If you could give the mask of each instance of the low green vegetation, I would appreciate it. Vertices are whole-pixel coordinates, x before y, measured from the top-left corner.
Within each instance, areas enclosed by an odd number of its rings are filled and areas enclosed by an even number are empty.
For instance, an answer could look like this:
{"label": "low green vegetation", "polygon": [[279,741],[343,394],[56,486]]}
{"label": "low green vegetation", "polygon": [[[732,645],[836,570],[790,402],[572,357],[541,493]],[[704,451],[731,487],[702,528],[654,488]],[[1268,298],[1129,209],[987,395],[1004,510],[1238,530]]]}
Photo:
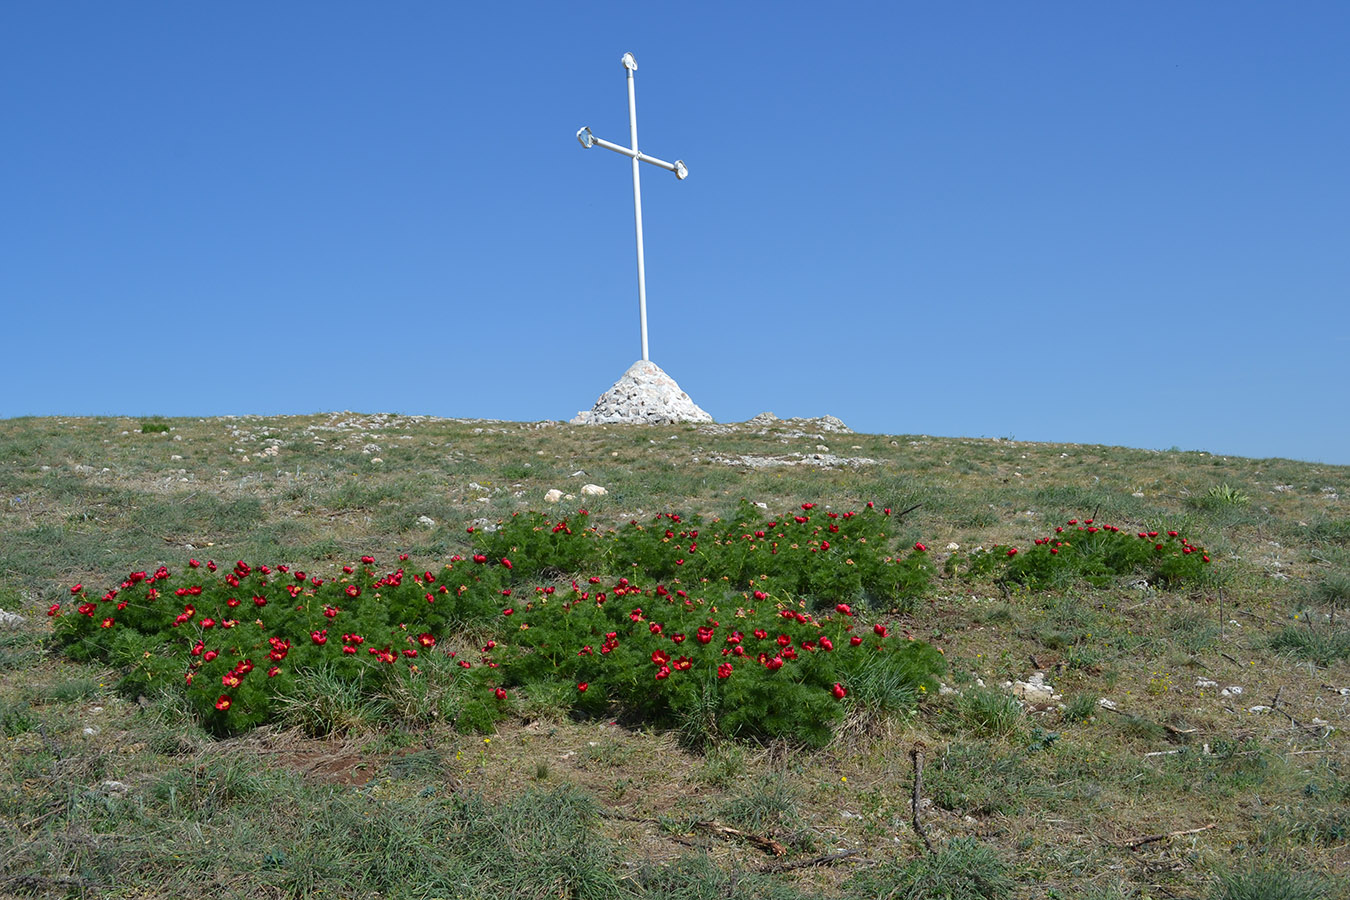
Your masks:
{"label": "low green vegetation", "polygon": [[[0,894],[22,896],[789,898],[1347,898],[1350,653],[1346,641],[1350,471],[1336,467],[1166,451],[830,432],[815,424],[587,428],[347,414],[211,419],[23,419],[0,424],[0,608],[25,617],[0,629],[0,816]],[[809,460],[828,452],[873,460],[860,466],[738,465],[736,459]]]}

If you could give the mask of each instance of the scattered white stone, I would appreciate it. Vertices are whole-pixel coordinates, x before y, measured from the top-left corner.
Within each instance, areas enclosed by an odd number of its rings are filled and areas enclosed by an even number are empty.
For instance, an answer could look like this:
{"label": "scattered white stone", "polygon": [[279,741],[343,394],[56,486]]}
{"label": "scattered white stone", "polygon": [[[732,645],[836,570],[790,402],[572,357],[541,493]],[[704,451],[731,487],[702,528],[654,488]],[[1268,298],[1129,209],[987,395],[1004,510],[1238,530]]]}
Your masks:
{"label": "scattered white stone", "polygon": [[0,609],[0,627],[16,627],[24,621],[24,617],[16,613],[10,612]]}
{"label": "scattered white stone", "polygon": [[1231,685],[1222,689],[1221,696],[1228,697],[1240,696],[1244,690],[1241,686]]}
{"label": "scattered white stone", "polygon": [[696,405],[671,377],[653,362],[641,360],[634,363],[610,389],[600,396],[591,410],[580,412],[571,420],[572,424],[588,425],[601,424],[671,424],[679,422],[712,423],[712,417]]}
{"label": "scattered white stone", "polygon": [[587,473],[583,470],[579,469],[571,474],[569,477],[584,477]]}
{"label": "scattered white stone", "polygon": [[98,729],[92,726],[86,726],[83,730],[83,734],[86,736],[96,736],[98,733]]}
{"label": "scattered white stone", "polygon": [[1263,713],[1272,711],[1272,707],[1263,705],[1257,705],[1250,707],[1248,711],[1252,713]]}
{"label": "scattered white stone", "polygon": [[1098,705],[1103,708],[1110,710],[1117,710],[1118,707],[1117,703],[1106,698],[1099,698]]}
{"label": "scattered white stone", "polygon": [[1133,492],[1131,497],[1138,498],[1144,498],[1145,494],[1142,492]]}
{"label": "scattered white stone", "polygon": [[559,503],[563,498],[563,492],[558,489],[551,489],[544,495],[545,502],[550,503]]}
{"label": "scattered white stone", "polygon": [[1195,681],[1195,686],[1199,688],[1205,689],[1219,687],[1217,682],[1204,677],[1200,677]]}
{"label": "scattered white stone", "polygon": [[571,500],[575,499],[575,495],[570,493],[566,493],[563,497],[564,500]]}
{"label": "scattered white stone", "polygon": [[173,461],[180,461],[183,459],[182,455],[174,454],[169,458]]}
{"label": "scattered white stone", "polygon": [[435,520],[425,515],[420,515],[417,521],[419,525],[429,528],[435,527],[436,523]]}
{"label": "scattered white stone", "polygon": [[946,546],[946,550],[951,551],[958,551],[961,547],[955,542],[948,542],[950,543]]}
{"label": "scattered white stone", "polygon": [[109,779],[100,783],[99,788],[103,793],[110,795],[119,795],[126,794],[129,789],[127,785],[119,781]]}
{"label": "scattered white stone", "polygon": [[374,457],[369,461],[373,465],[382,465],[384,461],[379,457]]}
{"label": "scattered white stone", "polygon": [[1037,671],[1026,681],[1004,682],[1002,686],[1005,690],[1009,690],[1020,699],[1029,704],[1041,704],[1048,703],[1061,699],[1061,695],[1057,694],[1051,685],[1044,683],[1045,676],[1043,672]]}
{"label": "scattered white stone", "polygon": [[939,695],[944,696],[955,695],[959,695],[961,692],[943,683],[939,683]]}
{"label": "scattered white stone", "polygon": [[583,496],[603,496],[608,494],[608,490],[601,486],[589,483],[582,486],[580,490]]}
{"label": "scattered white stone", "polygon": [[81,474],[93,474],[96,470],[94,467],[82,464],[76,464],[74,467],[74,471]]}
{"label": "scattered white stone", "polygon": [[481,517],[473,519],[470,523],[470,527],[476,531],[480,531],[486,533],[492,533],[498,530],[497,524],[489,519]]}
{"label": "scattered white stone", "polygon": [[801,466],[827,468],[842,467],[856,467],[879,463],[876,459],[856,457],[841,457],[831,454],[809,454],[789,453],[778,456],[738,455],[727,456],[713,453],[709,458],[710,462],[753,469],[760,469],[784,466]]}

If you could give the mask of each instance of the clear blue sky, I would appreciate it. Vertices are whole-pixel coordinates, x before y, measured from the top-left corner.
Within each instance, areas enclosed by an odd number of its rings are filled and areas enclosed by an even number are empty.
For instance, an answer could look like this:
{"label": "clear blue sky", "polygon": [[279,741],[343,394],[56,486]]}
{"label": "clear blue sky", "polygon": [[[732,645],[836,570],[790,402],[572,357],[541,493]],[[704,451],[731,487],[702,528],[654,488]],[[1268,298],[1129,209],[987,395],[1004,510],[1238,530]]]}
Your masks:
{"label": "clear blue sky", "polygon": [[640,355],[630,171],[623,157],[575,142],[577,127],[626,144],[627,108],[621,53],[635,53],[641,148],[690,167],[686,182],[650,166],[642,170],[652,357],[718,420],[833,413],[859,431],[1103,443],[1350,463],[1350,3],[1317,3],[510,3],[5,3],[0,8],[0,287],[5,339],[0,361],[0,417],[59,414],[279,414],[341,409],[526,420],[568,417],[589,406]]}

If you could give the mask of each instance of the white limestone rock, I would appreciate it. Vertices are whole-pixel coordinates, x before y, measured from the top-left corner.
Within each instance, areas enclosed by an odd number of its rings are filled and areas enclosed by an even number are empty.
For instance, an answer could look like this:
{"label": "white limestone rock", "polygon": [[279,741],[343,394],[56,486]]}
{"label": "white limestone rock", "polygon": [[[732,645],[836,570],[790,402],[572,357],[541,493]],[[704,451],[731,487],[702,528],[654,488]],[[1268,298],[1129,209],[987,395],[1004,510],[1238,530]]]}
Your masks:
{"label": "white limestone rock", "polygon": [[544,495],[545,502],[552,504],[560,502],[563,498],[563,492],[558,489],[551,489]]}
{"label": "white limestone rock", "polygon": [[571,420],[572,424],[673,424],[679,422],[712,423],[712,417],[696,405],[671,377],[653,362],[640,360],[634,363],[610,389],[600,396],[592,409],[580,412]]}
{"label": "white limestone rock", "polygon": [[589,483],[582,486],[580,491],[583,496],[603,496],[608,494],[608,490],[601,486]]}

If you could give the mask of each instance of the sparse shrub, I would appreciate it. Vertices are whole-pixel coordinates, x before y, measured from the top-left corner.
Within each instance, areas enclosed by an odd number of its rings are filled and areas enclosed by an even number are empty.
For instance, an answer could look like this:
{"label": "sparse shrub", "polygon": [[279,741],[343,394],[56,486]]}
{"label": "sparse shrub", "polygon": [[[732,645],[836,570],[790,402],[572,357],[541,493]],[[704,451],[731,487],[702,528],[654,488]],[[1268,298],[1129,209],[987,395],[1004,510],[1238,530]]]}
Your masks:
{"label": "sparse shrub", "polygon": [[1091,693],[1081,693],[1075,695],[1068,700],[1062,713],[1062,720],[1067,723],[1081,723],[1093,719],[1097,714],[1099,706],[1099,696]]}
{"label": "sparse shrub", "polygon": [[1241,490],[1226,483],[1212,486],[1203,494],[1189,498],[1190,504],[1198,509],[1209,510],[1216,510],[1231,507],[1247,506],[1250,502],[1250,497]]}
{"label": "sparse shrub", "polygon": [[752,869],[738,868],[730,872],[721,868],[703,852],[682,857],[672,863],[647,862],[636,871],[635,879],[642,889],[641,897],[653,900],[806,900],[810,895],[803,894],[780,877],[760,875]]}
{"label": "sparse shrub", "polygon": [[995,850],[973,838],[956,838],[943,845],[933,854],[920,856],[903,864],[891,863],[864,870],[849,880],[847,886],[853,896],[891,900],[926,900],[940,897],[946,900],[1001,900],[1012,897],[1016,884],[1007,872],[1007,866]]}
{"label": "sparse shrub", "polygon": [[974,733],[989,736],[1008,737],[1020,731],[1025,722],[1025,717],[1021,704],[1014,696],[992,689],[968,688],[957,700],[957,710],[962,722]]}
{"label": "sparse shrub", "polygon": [[0,737],[11,738],[27,732],[37,726],[37,720],[27,702],[20,700],[16,701],[0,698]]}
{"label": "sparse shrub", "polygon": [[1274,650],[1287,653],[1297,658],[1310,661],[1326,668],[1340,660],[1350,658],[1350,630],[1339,627],[1309,625],[1305,626],[1289,625],[1270,639],[1269,646]]}
{"label": "sparse shrub", "polygon": [[286,725],[298,727],[311,736],[320,737],[345,734],[375,719],[378,712],[376,705],[363,694],[360,683],[343,678],[329,666],[299,672],[291,692],[280,697],[279,712],[281,721]]}
{"label": "sparse shrub", "polygon": [[1315,540],[1341,544],[1350,543],[1350,518],[1342,518],[1340,519],[1327,519],[1312,524],[1309,530],[1310,536]]}
{"label": "sparse shrub", "polygon": [[953,742],[941,753],[925,771],[925,789],[939,807],[965,815],[1014,815],[1024,810],[1028,796],[1040,795],[1043,787],[1037,776],[1037,769],[1027,762],[1025,752],[990,742]]}
{"label": "sparse shrub", "polygon": [[800,822],[800,799],[787,781],[780,776],[771,776],[744,787],[722,805],[719,811],[719,818],[728,824],[761,835],[779,833],[796,828]]}
{"label": "sparse shrub", "polygon": [[140,432],[146,434],[167,433],[172,429],[166,422],[152,421],[143,422],[140,427]]}
{"label": "sparse shrub", "polygon": [[710,786],[725,790],[747,771],[745,751],[737,744],[723,742],[710,746],[705,753],[701,767],[695,773],[696,779]]}
{"label": "sparse shrub", "polygon": [[1312,602],[1324,606],[1330,606],[1334,608],[1343,608],[1350,605],[1350,572],[1336,571],[1327,574],[1313,583],[1309,592]]}
{"label": "sparse shrub", "polygon": [[1220,876],[1210,895],[1213,900],[1326,900],[1331,895],[1327,884],[1315,875],[1304,872],[1297,873],[1281,868],[1258,867],[1224,874]]}

